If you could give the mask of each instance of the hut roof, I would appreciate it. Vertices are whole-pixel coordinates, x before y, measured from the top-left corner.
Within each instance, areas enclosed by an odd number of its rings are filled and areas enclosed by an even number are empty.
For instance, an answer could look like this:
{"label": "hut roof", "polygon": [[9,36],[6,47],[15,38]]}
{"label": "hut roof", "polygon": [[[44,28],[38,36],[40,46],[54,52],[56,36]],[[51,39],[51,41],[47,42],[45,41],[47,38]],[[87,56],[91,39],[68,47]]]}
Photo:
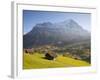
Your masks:
{"label": "hut roof", "polygon": [[53,52],[49,52],[51,53],[45,53],[48,54],[53,57],[56,58],[57,56],[57,54]]}

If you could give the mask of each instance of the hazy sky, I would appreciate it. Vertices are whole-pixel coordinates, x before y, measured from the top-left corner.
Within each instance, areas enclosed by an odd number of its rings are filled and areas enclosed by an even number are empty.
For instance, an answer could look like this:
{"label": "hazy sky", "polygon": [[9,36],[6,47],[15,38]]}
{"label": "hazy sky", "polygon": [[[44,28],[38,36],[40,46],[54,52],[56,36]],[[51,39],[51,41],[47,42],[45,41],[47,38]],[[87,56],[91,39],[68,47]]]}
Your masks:
{"label": "hazy sky", "polygon": [[90,31],[91,23],[91,14],[87,13],[77,13],[73,12],[75,13],[71,12],[58,12],[44,11],[39,11],[27,10],[23,10],[23,20],[24,34],[25,34],[31,30],[37,23],[50,22],[54,23],[59,22],[61,22],[69,19],[73,19],[75,21],[81,26],[85,29],[89,31]]}

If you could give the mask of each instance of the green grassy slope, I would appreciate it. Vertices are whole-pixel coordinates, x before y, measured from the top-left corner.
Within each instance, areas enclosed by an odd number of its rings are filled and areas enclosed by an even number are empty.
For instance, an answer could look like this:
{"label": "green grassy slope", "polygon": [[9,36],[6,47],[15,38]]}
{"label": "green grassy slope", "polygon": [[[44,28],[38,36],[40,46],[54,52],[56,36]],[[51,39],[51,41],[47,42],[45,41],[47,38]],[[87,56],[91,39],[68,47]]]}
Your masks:
{"label": "green grassy slope", "polygon": [[45,59],[43,54],[40,54],[36,53],[32,55],[28,54],[25,54],[24,52],[23,66],[24,69],[28,69],[41,68],[50,68],[63,67],[72,67],[85,66],[90,66],[90,64],[84,61],[76,60],[68,57],[64,57],[61,55],[60,55],[55,59],[57,60],[49,60]]}

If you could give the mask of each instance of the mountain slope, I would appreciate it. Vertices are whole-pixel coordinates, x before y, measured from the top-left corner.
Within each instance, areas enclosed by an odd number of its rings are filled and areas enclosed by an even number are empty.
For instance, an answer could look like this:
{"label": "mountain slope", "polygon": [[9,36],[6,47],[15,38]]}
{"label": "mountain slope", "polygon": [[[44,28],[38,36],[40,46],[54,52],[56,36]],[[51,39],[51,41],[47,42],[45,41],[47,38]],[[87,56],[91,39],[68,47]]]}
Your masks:
{"label": "mountain slope", "polygon": [[90,33],[82,28],[80,25],[73,20],[71,19],[68,20],[61,22],[57,23],[53,23],[55,24],[49,22],[39,23],[41,24],[36,24],[31,31],[23,36],[23,47],[26,48],[39,47],[37,46],[47,45],[51,44],[59,46],[58,45],[62,46],[60,45],[65,45],[74,43],[86,40],[90,40]]}

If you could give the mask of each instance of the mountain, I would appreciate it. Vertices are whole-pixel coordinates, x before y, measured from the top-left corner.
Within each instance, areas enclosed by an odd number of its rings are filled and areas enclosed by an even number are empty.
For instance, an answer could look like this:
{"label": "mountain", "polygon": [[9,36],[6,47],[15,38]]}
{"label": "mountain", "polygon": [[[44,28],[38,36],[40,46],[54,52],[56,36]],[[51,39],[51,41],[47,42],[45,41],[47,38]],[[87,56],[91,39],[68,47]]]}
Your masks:
{"label": "mountain", "polygon": [[23,36],[23,47],[26,48],[38,47],[39,46],[52,44],[58,46],[63,46],[65,45],[74,43],[83,41],[88,40],[90,40],[90,33],[81,27],[78,23],[71,19],[57,23],[46,22],[42,23],[36,24],[31,31],[24,35]]}

